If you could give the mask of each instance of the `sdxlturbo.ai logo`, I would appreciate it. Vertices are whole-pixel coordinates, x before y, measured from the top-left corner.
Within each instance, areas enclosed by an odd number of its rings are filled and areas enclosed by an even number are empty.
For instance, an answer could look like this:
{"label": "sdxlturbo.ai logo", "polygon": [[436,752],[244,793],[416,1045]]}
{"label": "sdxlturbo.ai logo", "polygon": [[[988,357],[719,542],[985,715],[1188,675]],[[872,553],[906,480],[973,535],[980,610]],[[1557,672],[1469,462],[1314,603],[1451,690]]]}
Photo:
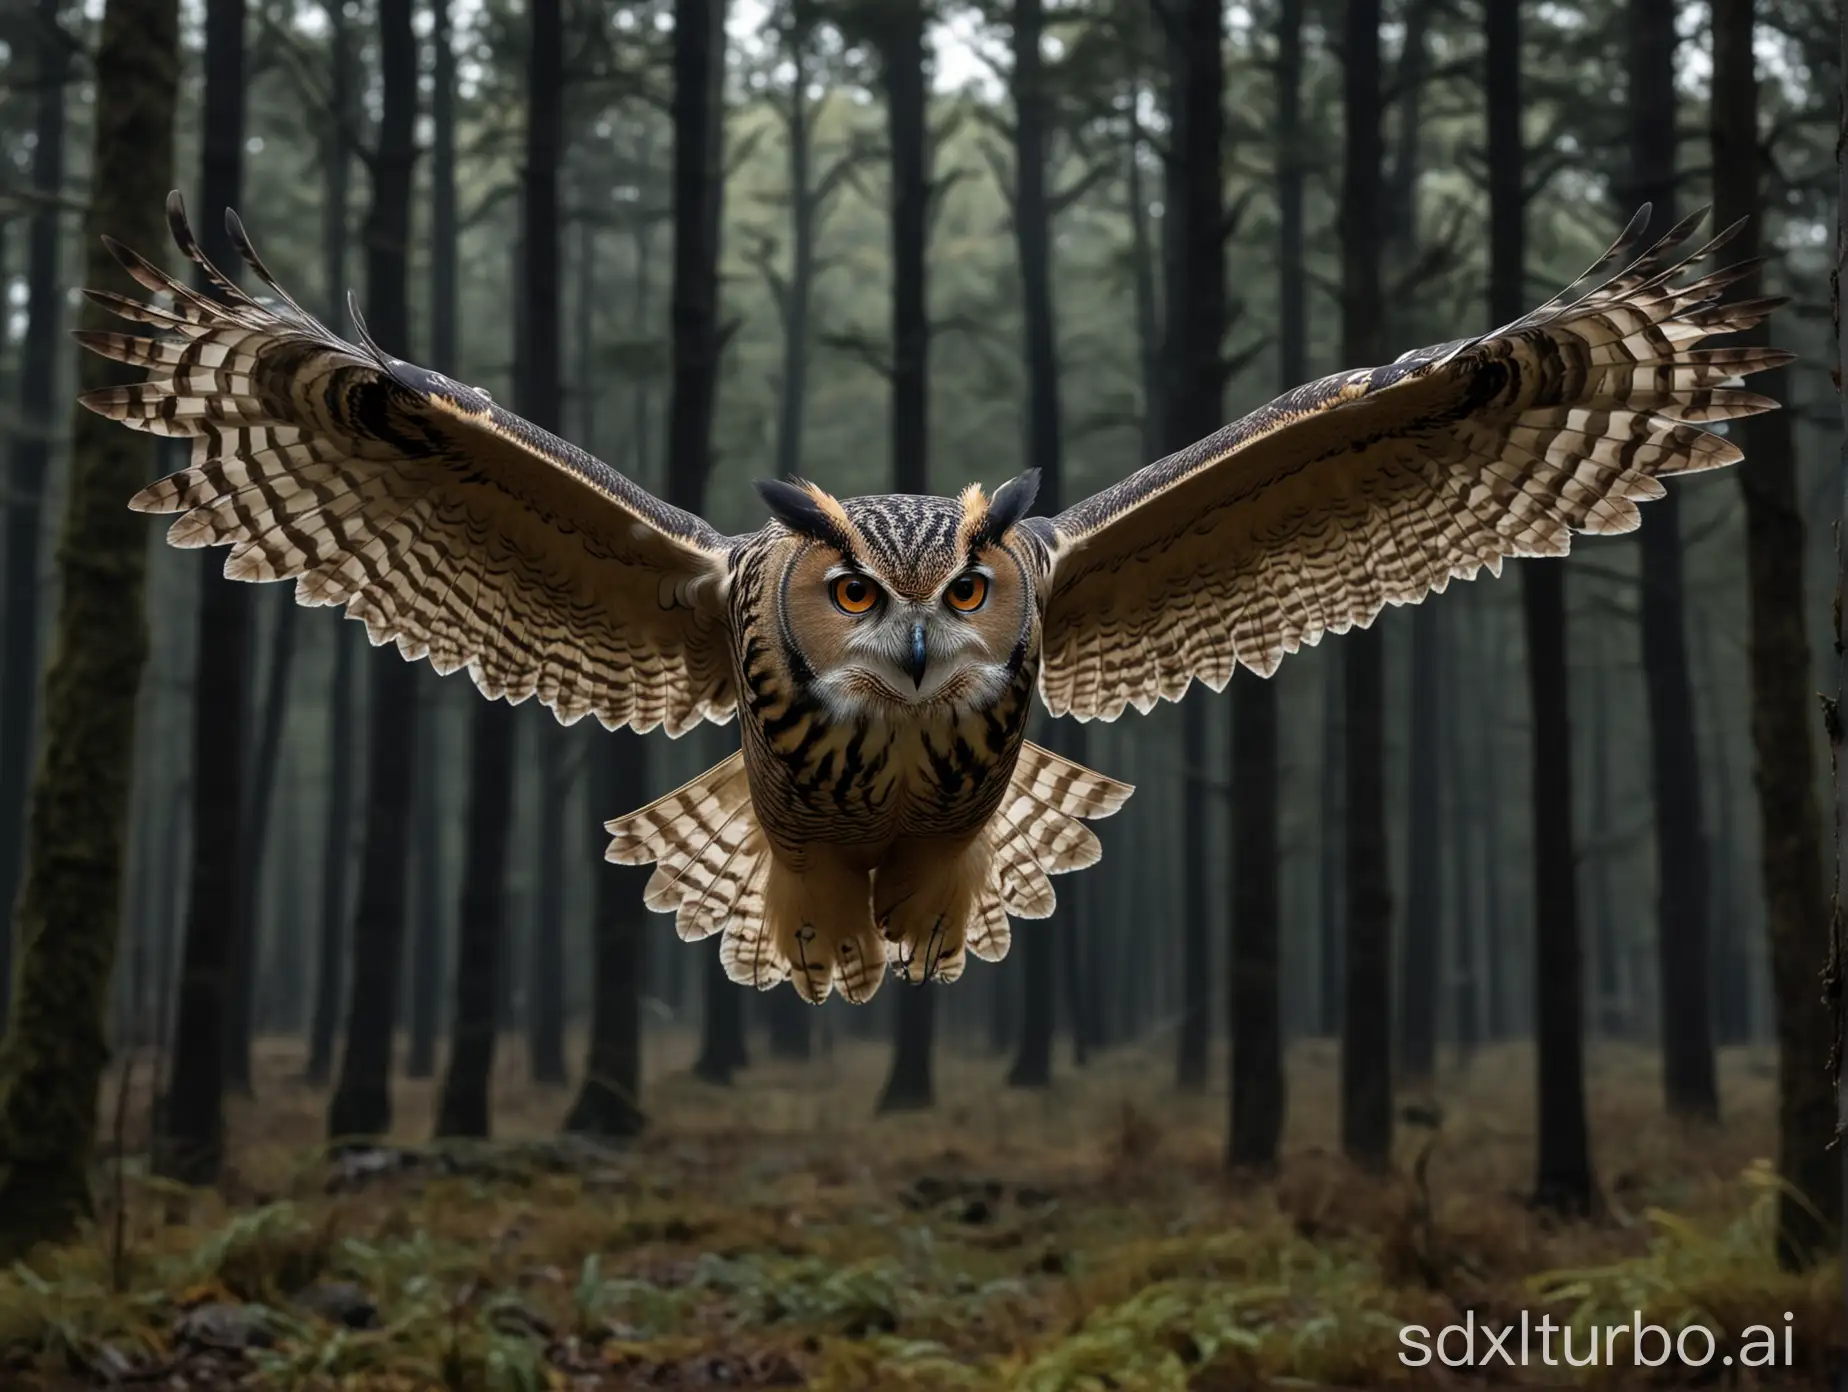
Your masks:
{"label": "sdxlturbo.ai logo", "polygon": [[1721,1352],[1721,1340],[1705,1325],[1691,1324],[1675,1333],[1660,1325],[1644,1323],[1638,1310],[1628,1324],[1575,1326],[1557,1323],[1549,1313],[1535,1320],[1523,1309],[1519,1322],[1493,1326],[1478,1322],[1474,1311],[1466,1312],[1464,1323],[1445,1325],[1434,1337],[1426,1325],[1406,1325],[1400,1330],[1401,1363],[1417,1368],[1436,1360],[1448,1367],[1486,1367],[1498,1360],[1507,1366],[1616,1366],[1661,1367],[1672,1359],[1687,1367],[1702,1367],[1716,1359],[1724,1366],[1758,1367],[1793,1366],[1792,1312],[1784,1312],[1781,1347],[1772,1327],[1755,1323],[1742,1331],[1735,1351]]}

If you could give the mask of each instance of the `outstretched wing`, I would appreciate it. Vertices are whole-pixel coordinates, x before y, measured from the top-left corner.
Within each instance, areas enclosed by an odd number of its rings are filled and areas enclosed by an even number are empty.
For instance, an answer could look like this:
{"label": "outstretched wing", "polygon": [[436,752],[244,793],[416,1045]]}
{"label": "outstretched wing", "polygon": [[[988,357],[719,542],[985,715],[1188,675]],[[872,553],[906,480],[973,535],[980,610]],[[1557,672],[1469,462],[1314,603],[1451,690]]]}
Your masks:
{"label": "outstretched wing", "polygon": [[1633,252],[1650,210],[1643,208],[1617,243],[1577,283],[1525,318],[1486,335],[1411,352],[1386,366],[1335,375],[1305,386],[1057,515],[1025,523],[1051,552],[1041,691],[1052,713],[1107,719],[1181,697],[1195,678],[1221,690],[1238,663],[1268,676],[1287,652],[1356,626],[1366,627],[1386,604],[1409,604],[1511,556],[1565,554],[1572,532],[1622,533],[1638,525],[1637,503],[1663,495],[1661,477],[1734,463],[1741,450],[1695,424],[1754,414],[1779,403],[1729,385],[1741,376],[1780,365],[1792,355],[1766,347],[1699,349],[1701,339],[1754,326],[1783,301],[1769,298],[1722,304],[1718,296],[1750,269],[1743,263],[1679,285],[1687,266],[1723,246],[1735,228],[1680,262],[1670,260],[1704,215],[1691,216],[1620,272],[1575,300],[1575,286]]}
{"label": "outstretched wing", "polygon": [[171,297],[171,310],[92,290],[89,297],[126,319],[155,327],[157,335],[82,332],[78,341],[106,357],[148,368],[146,382],[85,394],[82,404],[129,427],[192,440],[190,466],[142,491],[129,504],[140,511],[183,514],[168,531],[176,546],[231,545],[224,573],[242,581],[296,579],[296,600],[306,605],[341,605],[366,624],[374,645],[394,641],[407,661],[427,656],[440,673],[466,667],[485,696],[519,702],[535,694],[567,724],[593,713],[607,726],[681,733],[706,719],[726,721],[735,707],[723,593],[730,542],[697,516],[663,503],[602,462],[492,403],[487,394],[386,354],[357,325],[362,347],[343,341],[291,300],[258,259],[234,214],[226,222],[241,256],[277,299],[260,303],[219,273],[198,249],[176,192],[167,204],[174,239],[216,287],[216,298],[194,291],[119,243],[109,248],[140,284]]}

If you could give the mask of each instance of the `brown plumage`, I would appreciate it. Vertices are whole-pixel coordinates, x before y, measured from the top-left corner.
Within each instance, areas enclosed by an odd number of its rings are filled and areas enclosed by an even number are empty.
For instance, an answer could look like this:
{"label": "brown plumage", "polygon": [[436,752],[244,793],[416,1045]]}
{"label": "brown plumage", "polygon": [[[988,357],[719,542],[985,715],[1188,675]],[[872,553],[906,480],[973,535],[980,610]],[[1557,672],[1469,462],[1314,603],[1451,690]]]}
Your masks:
{"label": "brown plumage", "polygon": [[[1776,406],[1733,382],[1789,359],[1774,348],[1699,349],[1700,339],[1756,325],[1778,301],[1721,302],[1744,266],[1693,279],[1675,257],[1695,218],[1576,299],[1569,290],[1511,326],[1307,385],[1052,518],[1030,517],[1032,474],[985,495],[837,499],[808,483],[763,484],[771,520],[753,534],[729,538],[467,387],[386,354],[358,327],[358,346],[334,336],[276,287],[232,216],[232,240],[276,301],[257,302],[205,265],[175,195],[168,207],[176,242],[209,273],[217,295],[199,294],[113,242],[123,265],[172,309],[92,294],[157,335],[79,334],[91,350],[148,368],[144,384],[87,395],[84,404],[129,426],[193,440],[190,466],[136,495],[137,509],[181,514],[168,536],[177,545],[229,544],[226,574],[248,580],[295,579],[300,603],[344,605],[380,643],[449,672],[465,666],[485,695],[672,735],[741,712],[741,750],[674,793],[609,824],[611,860],[657,865],[645,898],[691,940],[723,931],[722,958],[731,977],[764,988],[788,978],[806,999],[868,1000],[889,969],[913,981],[956,979],[969,955],[995,961],[1008,950],[1010,917],[1044,917],[1055,901],[1048,877],[1094,863],[1101,851],[1085,821],[1114,813],[1131,789],[1024,741],[1035,690],[1055,714],[1107,719],[1181,696],[1195,679],[1221,689],[1237,664],[1268,675],[1285,654],[1515,556],[1563,554],[1574,531],[1625,532],[1665,476],[1736,462],[1739,449],[1699,426]],[[1589,275],[1634,253],[1647,209]]]}

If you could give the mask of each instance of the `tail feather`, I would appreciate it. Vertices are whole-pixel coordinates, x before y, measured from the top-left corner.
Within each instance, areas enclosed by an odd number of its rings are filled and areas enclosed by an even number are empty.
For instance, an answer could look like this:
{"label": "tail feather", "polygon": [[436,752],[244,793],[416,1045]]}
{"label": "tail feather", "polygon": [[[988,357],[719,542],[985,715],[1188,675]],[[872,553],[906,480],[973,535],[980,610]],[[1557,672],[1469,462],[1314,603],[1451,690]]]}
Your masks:
{"label": "tail feather", "polygon": [[769,862],[769,849],[751,805],[741,751],[640,810],[605,824],[613,838],[605,858],[622,864],[656,863],[656,869],[645,890],[644,901],[652,910],[676,912],[676,929],[682,940],[696,941],[746,918],[754,895],[758,909],[748,917],[761,921],[762,882]]}
{"label": "tail feather", "polygon": [[[853,1004],[871,1000],[890,964],[912,979],[956,980],[969,956],[998,962],[1012,941],[1009,917],[1046,917],[1056,903],[1049,877],[1094,864],[1102,852],[1096,836],[1080,819],[1106,817],[1120,808],[1133,789],[1030,743],[1024,745],[1007,796],[964,869],[973,878],[958,907],[936,911],[925,943],[895,929],[890,939],[880,931],[863,871],[819,857],[798,874],[776,863],[753,807],[741,752],[643,808],[605,824],[613,838],[605,855],[611,862],[656,864],[643,898],[650,909],[675,913],[679,937],[692,942],[722,931],[720,958],[729,979],[764,990],[790,979],[802,997],[817,1004],[836,991]],[[880,871],[880,886],[901,870],[889,865]]]}
{"label": "tail feather", "polygon": [[1102,819],[1122,808],[1134,787],[1105,776],[1028,741],[1023,746],[1007,796],[989,827],[993,864],[992,881],[967,930],[967,950],[981,960],[999,961],[1012,943],[1008,917],[1043,918],[1052,914],[1057,899],[1048,877],[1094,865],[1102,854],[1101,842],[1080,819]]}

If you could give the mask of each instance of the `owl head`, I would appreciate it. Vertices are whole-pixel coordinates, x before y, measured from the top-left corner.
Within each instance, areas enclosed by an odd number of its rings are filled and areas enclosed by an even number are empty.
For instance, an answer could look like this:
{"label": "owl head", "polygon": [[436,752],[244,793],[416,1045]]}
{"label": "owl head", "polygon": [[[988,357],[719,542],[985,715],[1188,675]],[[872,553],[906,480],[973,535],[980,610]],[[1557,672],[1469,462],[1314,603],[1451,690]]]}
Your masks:
{"label": "owl head", "polygon": [[1030,508],[1038,488],[1037,469],[1002,485],[991,497],[973,484],[957,498],[888,495],[839,500],[810,483],[765,481],[757,485],[774,518],[786,530],[784,562],[768,596],[795,678],[838,719],[908,718],[988,707],[998,701],[1025,663],[1036,662],[1040,611],[1032,571],[1012,529]]}

